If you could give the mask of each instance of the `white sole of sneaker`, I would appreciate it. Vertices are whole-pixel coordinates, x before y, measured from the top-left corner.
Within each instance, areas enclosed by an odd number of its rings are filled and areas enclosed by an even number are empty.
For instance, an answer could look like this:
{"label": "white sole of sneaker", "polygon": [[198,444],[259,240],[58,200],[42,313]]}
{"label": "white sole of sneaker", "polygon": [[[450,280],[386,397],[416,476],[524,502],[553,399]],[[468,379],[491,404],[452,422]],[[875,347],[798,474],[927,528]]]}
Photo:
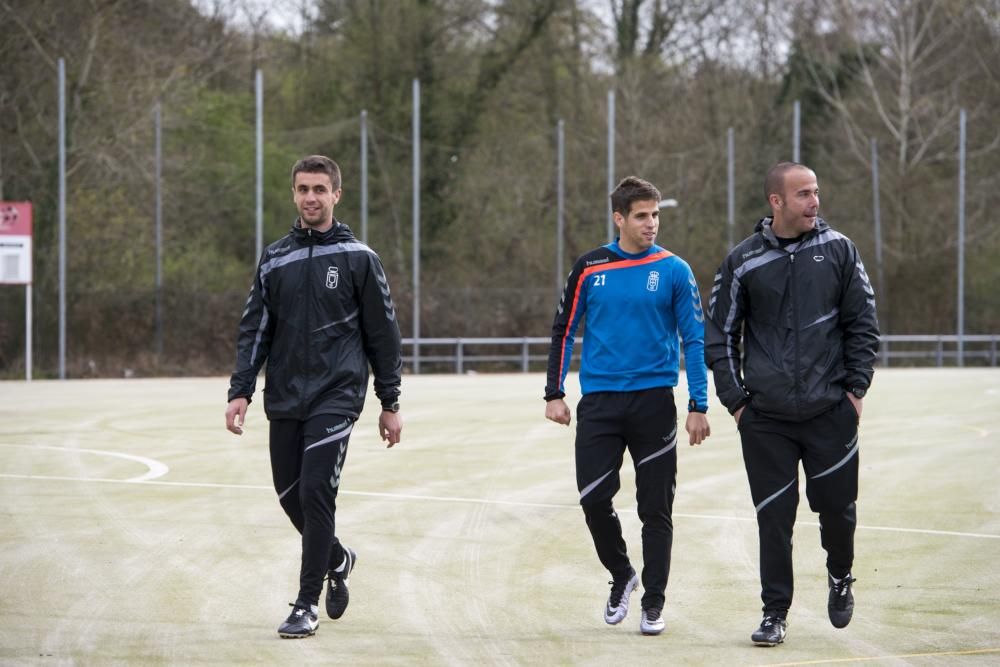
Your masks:
{"label": "white sole of sneaker", "polygon": [[605,622],[610,625],[616,625],[621,623],[627,615],[629,608],[629,602],[631,594],[639,584],[638,574],[634,574],[626,585],[620,605],[613,614],[609,616],[607,612],[607,604],[603,616]]}
{"label": "white sole of sneaker", "polygon": [[279,637],[286,639],[293,639],[304,638],[309,637],[315,635],[316,631],[317,630],[313,630],[307,634],[299,634],[285,633],[279,632]]}

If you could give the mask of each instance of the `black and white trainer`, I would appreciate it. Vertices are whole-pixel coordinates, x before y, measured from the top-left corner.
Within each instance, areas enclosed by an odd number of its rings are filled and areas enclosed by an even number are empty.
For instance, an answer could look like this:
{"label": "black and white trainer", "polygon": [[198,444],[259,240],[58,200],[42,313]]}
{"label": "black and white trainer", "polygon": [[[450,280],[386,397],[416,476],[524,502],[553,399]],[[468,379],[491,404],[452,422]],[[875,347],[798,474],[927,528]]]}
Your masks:
{"label": "black and white trainer", "polygon": [[772,614],[764,616],[760,626],[751,636],[753,643],[758,646],[775,646],[783,642],[786,634],[787,626],[787,620]]}
{"label": "black and white trainer", "polygon": [[624,579],[610,581],[611,591],[604,612],[604,619],[607,624],[614,625],[618,624],[626,617],[629,607],[630,596],[639,583],[638,575],[630,566],[628,574]]}
{"label": "black and white trainer", "polygon": [[662,610],[657,607],[643,608],[640,624],[640,630],[643,635],[658,635],[665,629],[665,623],[662,617]]}
{"label": "black and white trainer", "polygon": [[343,549],[344,553],[344,559],[339,567],[328,572],[328,588],[325,603],[327,614],[332,619],[340,619],[345,612],[349,602],[348,578],[357,561],[357,553],[345,546]]}
{"label": "black and white trainer", "polygon": [[849,574],[839,581],[835,581],[833,577],[828,574],[829,595],[828,600],[828,612],[830,621],[835,628],[845,628],[852,619],[854,607],[854,599],[852,591],[852,585],[856,580]]}
{"label": "black and white trainer", "polygon": [[291,605],[293,610],[286,620],[278,627],[278,635],[283,638],[302,638],[314,635],[318,626],[318,607],[314,605],[306,605],[297,602]]}

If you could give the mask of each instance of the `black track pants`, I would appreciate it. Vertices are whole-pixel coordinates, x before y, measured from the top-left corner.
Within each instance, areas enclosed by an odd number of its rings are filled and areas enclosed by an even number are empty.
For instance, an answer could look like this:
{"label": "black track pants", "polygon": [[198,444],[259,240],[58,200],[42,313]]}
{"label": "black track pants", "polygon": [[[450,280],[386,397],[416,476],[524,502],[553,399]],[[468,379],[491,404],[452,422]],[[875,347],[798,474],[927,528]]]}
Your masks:
{"label": "black track pants", "polygon": [[317,605],[327,571],[336,567],[343,558],[343,549],[335,535],[336,499],[353,421],[341,415],[320,415],[304,421],[290,420],[271,420],[270,425],[270,451],[273,481],[282,507],[302,536],[302,548],[298,602]]}
{"label": "black track pants", "polygon": [[643,567],[642,571],[643,607],[662,607],[669,574],[672,539],[672,505],[675,491],[676,469],[677,418],[672,389],[665,387],[633,392],[598,392],[584,395],[578,405],[575,452],[577,481],[581,505],[600,560],[615,579],[623,577],[631,567],[619,520],[611,502],[620,487],[619,473],[625,450],[629,451],[636,473],[638,515],[642,523]]}
{"label": "black track pants", "polygon": [[741,435],[743,456],[757,517],[759,533],[761,593],[764,612],[784,615],[791,605],[793,593],[792,535],[799,497],[798,484],[798,464],[801,459],[806,477],[806,492],[811,510],[819,514],[822,545],[827,553],[827,570],[838,578],[849,573],[853,563],[859,464],[858,415],[847,397],[826,412],[805,422],[785,422],[762,416],[748,406],[743,412],[738,427]]}

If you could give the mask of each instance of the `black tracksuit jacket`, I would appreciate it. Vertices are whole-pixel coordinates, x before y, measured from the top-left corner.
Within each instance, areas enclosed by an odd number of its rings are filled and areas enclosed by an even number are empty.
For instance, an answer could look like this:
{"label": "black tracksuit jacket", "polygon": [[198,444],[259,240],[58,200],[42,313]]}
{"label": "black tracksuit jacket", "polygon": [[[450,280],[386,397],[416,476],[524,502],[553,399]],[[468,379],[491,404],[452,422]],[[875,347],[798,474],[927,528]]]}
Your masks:
{"label": "black tracksuit jacket", "polygon": [[267,360],[263,403],[268,419],[305,419],[321,414],[340,414],[356,419],[363,408],[368,382],[369,362],[374,375],[374,389],[383,406],[389,406],[398,399],[401,376],[401,337],[384,270],[376,253],[355,238],[349,228],[335,219],[333,228],[321,234],[301,227],[299,220],[287,235],[265,248],[239,326],[236,366],[230,380],[229,399],[252,396],[259,371]]}
{"label": "black tracksuit jacket", "polygon": [[717,394],[731,414],[749,402],[758,413],[784,421],[804,421],[827,410],[843,398],[846,389],[870,386],[879,340],[874,293],[855,245],[818,217],[814,229],[797,242],[782,249],[771,228],[772,218],[764,218],[755,226],[755,233],[736,246],[724,260],[714,280],[706,326],[705,361],[713,371]]}

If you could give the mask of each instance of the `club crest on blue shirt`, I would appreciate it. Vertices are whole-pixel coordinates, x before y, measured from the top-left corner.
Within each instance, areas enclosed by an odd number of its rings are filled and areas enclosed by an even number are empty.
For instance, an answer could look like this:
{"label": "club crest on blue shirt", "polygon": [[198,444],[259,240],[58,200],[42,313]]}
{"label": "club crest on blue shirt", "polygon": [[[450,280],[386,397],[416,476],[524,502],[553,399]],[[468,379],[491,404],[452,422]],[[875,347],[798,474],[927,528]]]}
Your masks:
{"label": "club crest on blue shirt", "polygon": [[658,271],[653,270],[649,273],[646,286],[648,291],[657,291],[659,285],[660,275]]}
{"label": "club crest on blue shirt", "polygon": [[338,267],[334,266],[330,266],[328,270],[326,277],[326,287],[332,289],[337,288],[339,281],[339,272]]}

